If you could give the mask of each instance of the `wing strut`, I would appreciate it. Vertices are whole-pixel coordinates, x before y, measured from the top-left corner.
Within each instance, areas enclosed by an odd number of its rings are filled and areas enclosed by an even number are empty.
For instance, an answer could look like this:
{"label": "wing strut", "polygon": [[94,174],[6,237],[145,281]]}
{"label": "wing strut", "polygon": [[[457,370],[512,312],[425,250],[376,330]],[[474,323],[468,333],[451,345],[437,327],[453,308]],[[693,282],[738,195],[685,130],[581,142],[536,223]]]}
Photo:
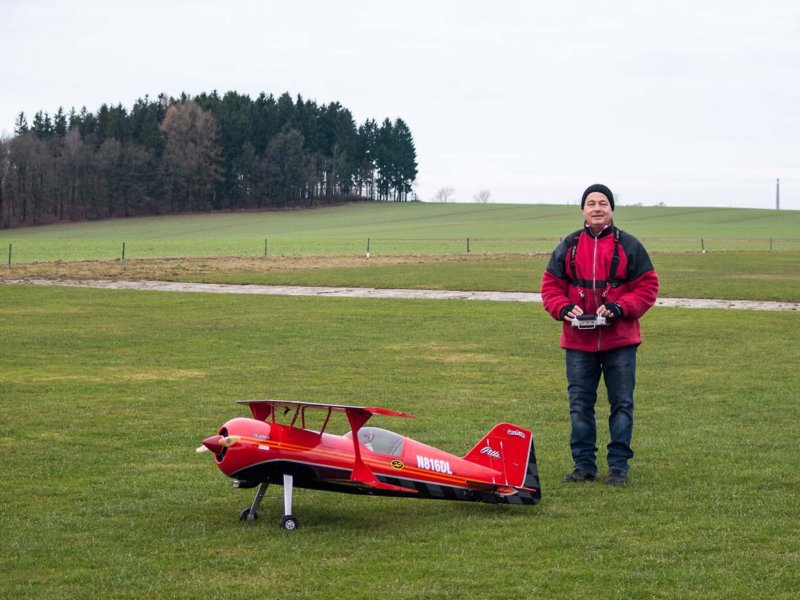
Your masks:
{"label": "wing strut", "polygon": [[364,461],[361,455],[360,444],[358,440],[358,432],[369,419],[372,415],[371,409],[366,409],[355,407],[347,407],[345,411],[351,427],[355,460],[350,480],[373,488],[385,490],[408,492],[414,492],[415,490],[382,482],[378,480],[374,473]]}

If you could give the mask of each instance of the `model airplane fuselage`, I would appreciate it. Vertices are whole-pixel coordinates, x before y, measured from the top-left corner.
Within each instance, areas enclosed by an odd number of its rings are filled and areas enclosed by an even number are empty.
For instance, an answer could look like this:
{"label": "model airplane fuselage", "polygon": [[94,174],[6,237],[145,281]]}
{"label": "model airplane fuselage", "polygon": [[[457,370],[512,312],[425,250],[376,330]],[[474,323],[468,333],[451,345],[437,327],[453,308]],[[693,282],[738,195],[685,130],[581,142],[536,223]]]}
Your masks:
{"label": "model airplane fuselage", "polygon": [[[257,510],[267,486],[274,482],[284,486],[285,512],[281,525],[289,530],[297,527],[297,520],[291,513],[292,486],[348,493],[516,504],[537,504],[541,496],[532,434],[530,430],[507,423],[497,424],[465,457],[458,457],[388,430],[363,426],[372,415],[411,416],[388,409],[266,400],[247,402],[254,418],[235,418],[224,424],[216,435],[206,439],[198,450],[210,449],[221,472],[235,479],[235,487],[260,487],[253,504],[241,513],[241,518],[251,520],[257,517]],[[325,432],[333,412],[345,412],[351,430],[342,436]],[[313,430],[307,422],[308,410],[320,415],[321,426]],[[288,423],[278,422],[282,415]]]}

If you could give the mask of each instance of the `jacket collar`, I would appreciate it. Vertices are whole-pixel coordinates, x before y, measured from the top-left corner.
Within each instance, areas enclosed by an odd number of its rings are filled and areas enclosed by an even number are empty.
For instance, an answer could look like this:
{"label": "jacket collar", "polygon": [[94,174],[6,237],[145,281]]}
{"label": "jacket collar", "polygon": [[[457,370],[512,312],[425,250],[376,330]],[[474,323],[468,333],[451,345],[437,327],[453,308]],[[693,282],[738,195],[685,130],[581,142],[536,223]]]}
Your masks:
{"label": "jacket collar", "polygon": [[612,235],[616,228],[613,221],[608,225],[597,235],[594,234],[587,223],[584,223],[584,232],[590,237],[599,239],[607,236]]}

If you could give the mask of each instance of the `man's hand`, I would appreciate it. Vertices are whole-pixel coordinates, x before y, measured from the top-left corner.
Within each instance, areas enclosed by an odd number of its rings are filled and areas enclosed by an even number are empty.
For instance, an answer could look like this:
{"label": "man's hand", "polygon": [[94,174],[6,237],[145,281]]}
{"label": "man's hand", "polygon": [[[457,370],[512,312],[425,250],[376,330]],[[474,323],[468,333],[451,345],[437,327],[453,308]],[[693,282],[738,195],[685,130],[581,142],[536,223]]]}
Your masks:
{"label": "man's hand", "polygon": [[616,303],[606,303],[598,308],[597,315],[608,319],[618,318],[622,316],[623,312],[622,308]]}
{"label": "man's hand", "polygon": [[573,304],[564,307],[561,311],[561,316],[562,320],[571,322],[575,318],[585,313],[580,306]]}

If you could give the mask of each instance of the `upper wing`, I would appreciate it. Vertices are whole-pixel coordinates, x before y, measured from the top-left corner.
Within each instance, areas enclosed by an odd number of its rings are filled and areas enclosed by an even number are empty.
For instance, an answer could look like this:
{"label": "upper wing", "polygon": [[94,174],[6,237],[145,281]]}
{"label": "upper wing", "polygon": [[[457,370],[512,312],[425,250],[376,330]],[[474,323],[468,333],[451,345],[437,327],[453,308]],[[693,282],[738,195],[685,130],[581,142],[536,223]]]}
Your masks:
{"label": "upper wing", "polygon": [[372,415],[377,414],[381,415],[414,418],[414,415],[379,407],[369,407],[333,404],[277,400],[241,400],[236,403],[248,404],[254,418],[258,420],[265,420],[274,414],[291,412],[302,415],[303,411],[308,408],[349,413],[364,413],[367,419]]}

